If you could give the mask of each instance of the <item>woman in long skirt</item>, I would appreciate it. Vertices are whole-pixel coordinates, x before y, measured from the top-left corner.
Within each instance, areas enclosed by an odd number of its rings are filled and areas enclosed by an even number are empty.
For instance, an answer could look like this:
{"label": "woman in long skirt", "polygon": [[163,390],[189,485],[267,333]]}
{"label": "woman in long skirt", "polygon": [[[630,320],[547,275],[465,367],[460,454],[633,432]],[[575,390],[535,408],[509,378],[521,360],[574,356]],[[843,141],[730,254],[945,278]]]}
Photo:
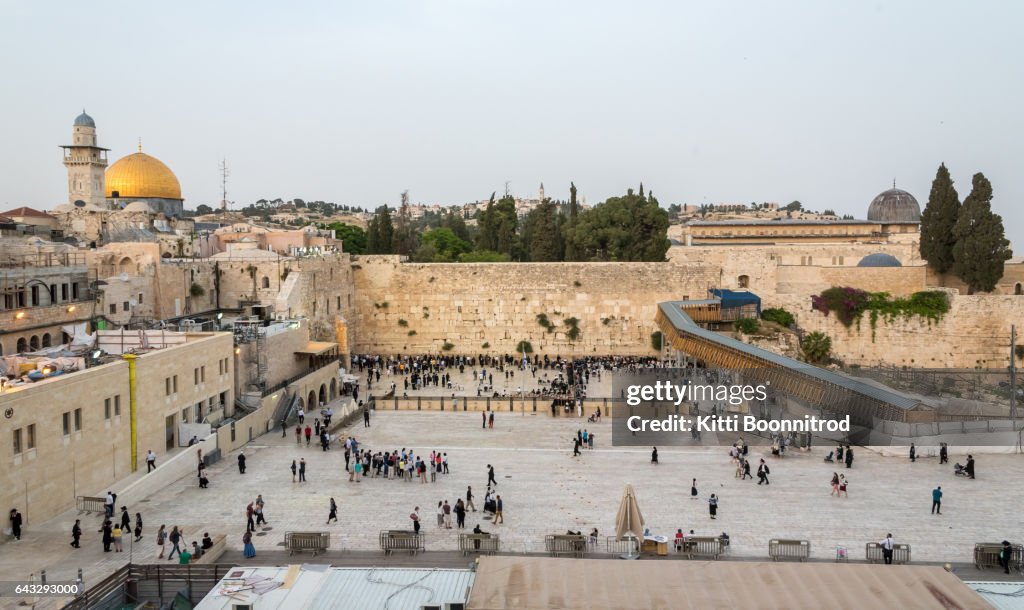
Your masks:
{"label": "woman in long skirt", "polygon": [[698,491],[696,485],[696,480],[697,479],[693,478],[691,486],[691,499],[696,499],[698,495]]}
{"label": "woman in long skirt", "polygon": [[244,551],[243,555],[247,558],[255,557],[256,553],[255,547],[253,546],[251,532],[247,531],[243,536]]}
{"label": "woman in long skirt", "polygon": [[331,499],[330,497],[329,516],[327,521],[328,525],[332,519],[337,523],[337,506],[335,501],[333,497]]}
{"label": "woman in long skirt", "polygon": [[716,519],[718,504],[718,500],[715,494],[711,494],[709,501],[709,510],[711,519]]}

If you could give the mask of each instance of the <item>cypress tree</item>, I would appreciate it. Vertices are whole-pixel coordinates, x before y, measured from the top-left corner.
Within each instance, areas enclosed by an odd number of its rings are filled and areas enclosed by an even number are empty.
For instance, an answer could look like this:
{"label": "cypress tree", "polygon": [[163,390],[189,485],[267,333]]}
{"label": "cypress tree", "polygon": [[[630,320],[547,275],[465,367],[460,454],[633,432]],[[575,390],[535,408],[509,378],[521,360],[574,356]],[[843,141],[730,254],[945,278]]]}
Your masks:
{"label": "cypress tree", "polygon": [[920,254],[938,273],[945,273],[953,267],[954,262],[953,251],[956,240],[953,232],[962,207],[947,168],[941,164],[933,181],[927,204],[921,216],[920,235]]}
{"label": "cypress tree", "polygon": [[953,249],[953,271],[973,292],[980,291],[987,292],[992,291],[1003,274],[1005,261],[1011,257],[1009,241],[1005,239],[1002,218],[991,211],[992,188],[990,182],[979,172],[973,176],[971,193],[965,198],[953,231],[956,242]]}
{"label": "cypress tree", "polygon": [[579,207],[577,203],[577,189],[571,181],[570,190],[570,198],[568,206],[568,217],[562,228],[562,232],[564,244],[564,260],[572,262],[581,260],[581,250],[578,246],[574,232],[578,223],[579,211]]}

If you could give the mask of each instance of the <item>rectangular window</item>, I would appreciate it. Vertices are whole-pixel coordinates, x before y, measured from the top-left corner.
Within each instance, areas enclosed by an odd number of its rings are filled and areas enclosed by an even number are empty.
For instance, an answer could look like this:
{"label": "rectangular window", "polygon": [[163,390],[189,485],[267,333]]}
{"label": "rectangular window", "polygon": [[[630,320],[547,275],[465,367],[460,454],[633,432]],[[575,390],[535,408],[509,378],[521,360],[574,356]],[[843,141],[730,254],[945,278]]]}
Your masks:
{"label": "rectangular window", "polygon": [[40,293],[38,285],[33,285],[30,290],[31,294],[31,306],[39,306],[39,295]]}
{"label": "rectangular window", "polygon": [[220,405],[222,408],[226,408],[228,393],[227,391],[220,393]]}
{"label": "rectangular window", "polygon": [[13,446],[14,454],[17,455],[22,453],[22,429],[18,428],[18,429],[13,430]]}
{"label": "rectangular window", "polygon": [[126,301],[122,303],[122,311],[125,312],[129,311],[130,306],[128,301]]}
{"label": "rectangular window", "polygon": [[111,411],[112,399],[107,397],[104,401],[104,420],[111,420]]}
{"label": "rectangular window", "polygon": [[143,293],[138,293],[138,297],[137,301],[140,306],[143,302]]}
{"label": "rectangular window", "polygon": [[194,384],[197,385],[200,383],[200,372],[199,368],[194,368]]}
{"label": "rectangular window", "polygon": [[171,377],[165,378],[165,395],[170,396],[172,392],[171,391],[171,378],[169,378]]}
{"label": "rectangular window", "polygon": [[64,412],[62,416],[62,423],[63,435],[66,436],[70,435],[70,412]]}
{"label": "rectangular window", "polygon": [[177,394],[178,390],[178,376],[174,374],[173,379],[173,393]]}
{"label": "rectangular window", "polygon": [[203,410],[203,401],[196,404],[194,409],[195,413],[195,423],[201,423],[203,415],[202,416]]}
{"label": "rectangular window", "polygon": [[27,428],[27,449],[31,450],[35,449],[36,443],[35,424],[30,424]]}
{"label": "rectangular window", "polygon": [[116,417],[120,417],[121,413],[120,395],[116,395],[114,398],[114,414]]}
{"label": "rectangular window", "polygon": [[63,301],[67,301],[68,299],[68,283],[67,285],[66,283],[61,285],[61,300]]}
{"label": "rectangular window", "polygon": [[116,304],[110,304],[109,307],[109,313],[112,314],[116,314],[117,312]]}
{"label": "rectangular window", "polygon": [[80,432],[82,428],[82,412],[81,408],[74,409],[74,428],[76,432]]}
{"label": "rectangular window", "polygon": [[341,298],[342,297],[338,296],[336,298],[336,309],[339,310],[340,310],[342,306],[341,303]]}
{"label": "rectangular window", "polygon": [[72,283],[71,286],[72,299],[78,300],[79,296],[79,285],[76,283]]}
{"label": "rectangular window", "polygon": [[189,423],[189,410],[190,409],[186,408],[182,410],[181,415],[181,424],[185,424]]}
{"label": "rectangular window", "polygon": [[200,367],[200,378],[201,382],[205,383],[205,365]]}

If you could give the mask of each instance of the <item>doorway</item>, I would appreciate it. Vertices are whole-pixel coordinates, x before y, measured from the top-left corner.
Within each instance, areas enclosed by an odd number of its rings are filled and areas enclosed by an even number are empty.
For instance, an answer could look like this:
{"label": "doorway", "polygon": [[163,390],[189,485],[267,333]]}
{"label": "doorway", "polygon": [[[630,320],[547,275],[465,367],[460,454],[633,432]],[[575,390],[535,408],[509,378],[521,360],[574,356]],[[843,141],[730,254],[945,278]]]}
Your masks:
{"label": "doorway", "polygon": [[175,446],[175,425],[176,415],[171,415],[166,417],[165,424],[166,450],[171,451]]}

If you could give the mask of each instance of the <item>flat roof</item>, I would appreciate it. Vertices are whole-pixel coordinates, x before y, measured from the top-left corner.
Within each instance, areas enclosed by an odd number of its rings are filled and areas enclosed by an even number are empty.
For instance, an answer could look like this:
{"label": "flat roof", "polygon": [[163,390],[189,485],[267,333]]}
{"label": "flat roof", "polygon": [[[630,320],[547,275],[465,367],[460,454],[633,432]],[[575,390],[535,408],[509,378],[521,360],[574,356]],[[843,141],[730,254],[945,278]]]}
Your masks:
{"label": "flat roof", "polygon": [[988,603],[955,576],[939,567],[907,565],[722,561],[629,561],[532,557],[494,556],[480,558],[467,609],[472,610],[553,609],[584,608],[591,610],[635,610],[654,608],[676,608],[685,609],[782,607],[795,609],[846,608],[906,608],[939,607],[969,609],[989,608]]}
{"label": "flat roof", "polygon": [[199,610],[231,610],[234,604],[252,604],[261,610],[326,610],[336,608],[357,608],[361,610],[416,609],[426,605],[444,606],[453,603],[465,603],[476,574],[469,569],[405,568],[338,568],[317,564],[296,565],[276,567],[240,567],[229,570],[225,576],[194,609]]}
{"label": "flat roof", "polygon": [[295,352],[296,354],[318,356],[338,347],[338,344],[333,342],[327,342],[309,341],[305,347]]}

